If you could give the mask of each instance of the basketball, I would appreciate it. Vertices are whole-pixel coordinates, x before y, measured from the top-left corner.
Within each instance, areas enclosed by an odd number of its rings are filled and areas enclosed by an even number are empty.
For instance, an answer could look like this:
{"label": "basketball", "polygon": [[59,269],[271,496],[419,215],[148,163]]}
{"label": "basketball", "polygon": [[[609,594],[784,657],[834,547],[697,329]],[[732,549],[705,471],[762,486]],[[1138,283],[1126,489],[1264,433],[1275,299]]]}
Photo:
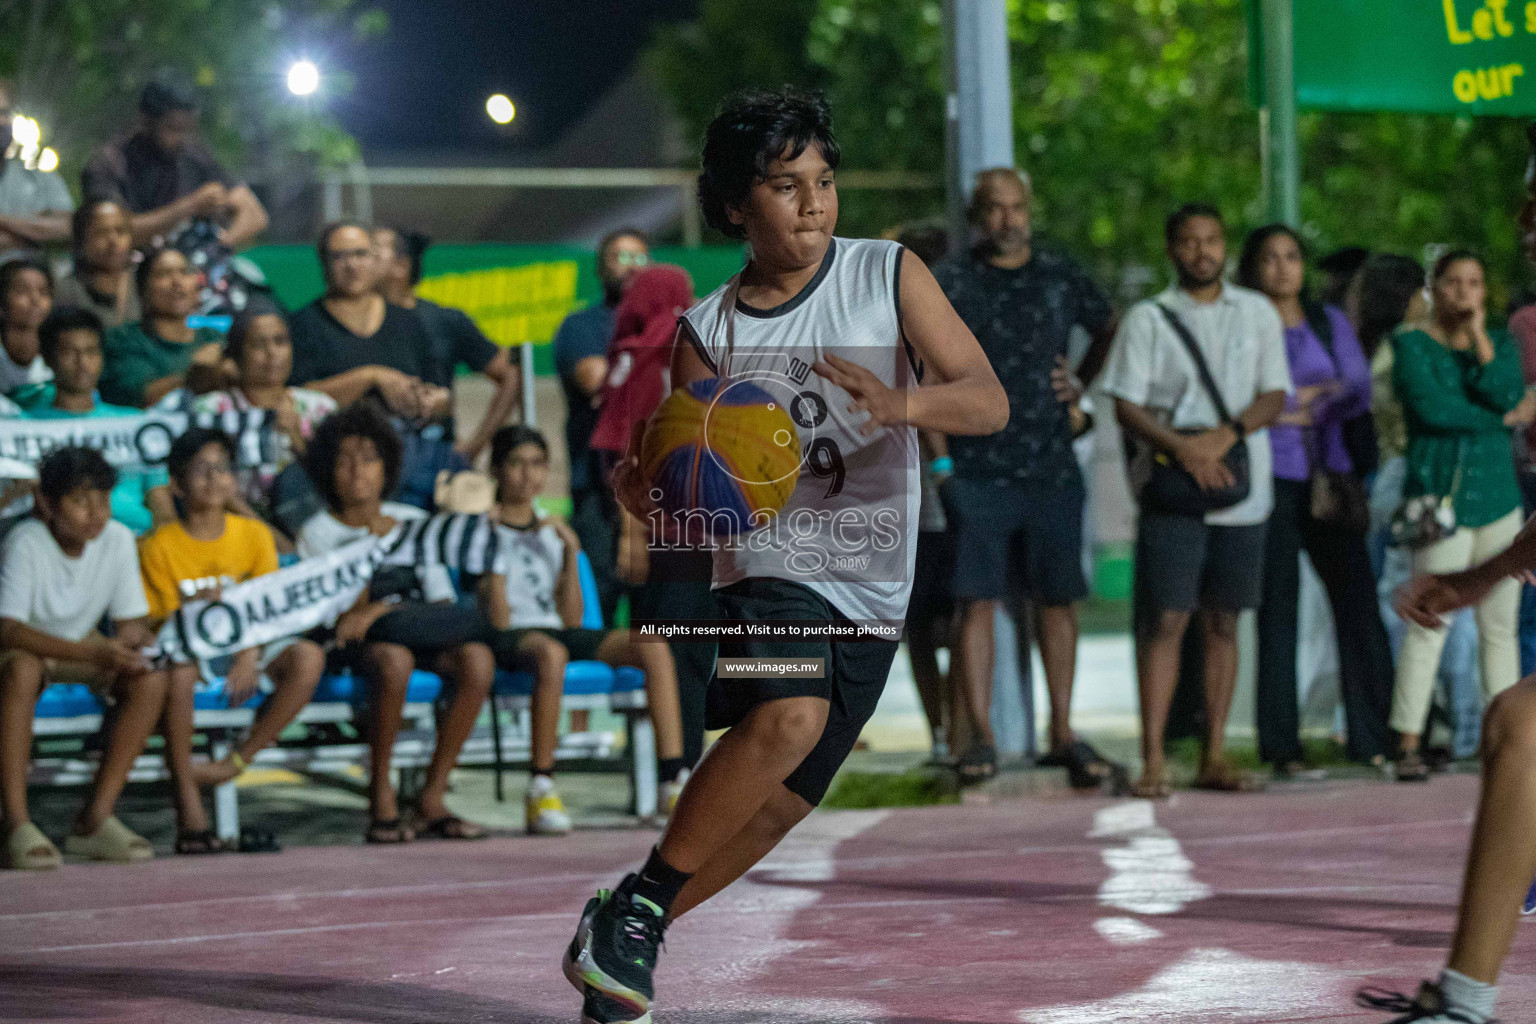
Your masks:
{"label": "basketball", "polygon": [[788,500],[798,480],[801,456],[795,424],[785,407],[755,383],[711,377],[676,390],[657,408],[643,439],[640,470],[652,484],[652,496],[667,515],[702,522],[709,535],[746,533],[766,523]]}

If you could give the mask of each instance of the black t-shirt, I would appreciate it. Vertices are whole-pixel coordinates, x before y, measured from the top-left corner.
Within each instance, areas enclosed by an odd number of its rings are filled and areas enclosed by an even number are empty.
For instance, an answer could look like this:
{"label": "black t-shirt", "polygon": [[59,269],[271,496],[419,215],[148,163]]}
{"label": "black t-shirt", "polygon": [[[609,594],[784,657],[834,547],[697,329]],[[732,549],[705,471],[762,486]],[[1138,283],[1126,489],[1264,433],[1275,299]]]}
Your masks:
{"label": "black t-shirt", "polygon": [[1091,333],[1103,329],[1113,314],[1106,295],[1075,262],[1062,255],[1037,250],[1023,267],[1012,270],[994,267],[972,252],[961,253],[935,266],[934,274],[953,307],[976,336],[1008,396],[1011,420],[1002,432],[983,437],[953,436],[948,443],[957,478],[1055,488],[1082,487],[1081,474],[1071,447],[1071,430],[1067,407],[1056,398],[1049,378],[1058,356],[1066,356],[1072,327],[1078,324]]}
{"label": "black t-shirt", "polygon": [[104,144],[93,156],[82,173],[83,202],[110,199],[136,214],[151,212],[183,198],[210,181],[217,181],[231,189],[240,183],[198,142],[189,142],[174,156],[166,154],[146,133],[140,133]]}
{"label": "black t-shirt", "polygon": [[459,309],[442,306],[425,299],[418,299],[415,309],[425,328],[431,343],[431,365],[423,379],[440,386],[451,387],[457,366],[462,363],[477,372],[482,371],[497,355],[499,348],[483,334],[471,318]]}
{"label": "black t-shirt", "polygon": [[359,337],[342,325],[325,307],[321,298],[293,313],[289,320],[293,349],[293,367],[289,381],[290,385],[300,386],[367,365],[382,365],[430,382],[446,384],[451,378],[451,366],[446,372],[435,366],[432,341],[422,319],[413,311],[386,303],[385,316],[378,331],[370,337]]}

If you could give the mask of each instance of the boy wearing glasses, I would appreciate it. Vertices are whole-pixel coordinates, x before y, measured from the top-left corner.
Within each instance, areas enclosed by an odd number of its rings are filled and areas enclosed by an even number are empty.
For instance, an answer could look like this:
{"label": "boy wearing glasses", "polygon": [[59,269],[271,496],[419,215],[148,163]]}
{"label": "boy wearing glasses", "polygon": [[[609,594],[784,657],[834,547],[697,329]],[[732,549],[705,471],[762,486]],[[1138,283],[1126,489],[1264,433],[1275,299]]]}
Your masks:
{"label": "boy wearing glasses", "polygon": [[[225,512],[236,488],[233,442],[222,432],[193,427],[173,443],[168,460],[172,492],[177,500],[179,516],[143,539],[140,546],[140,567],[152,621],[162,624],[186,601],[215,598],[223,588],[278,570],[277,554],[272,534],[263,522]],[[175,848],[178,854],[221,853],[226,847],[210,828],[199,790],[237,777],[263,747],[269,746],[311,698],[325,664],[321,648],[307,639],[293,638],[247,649],[208,667],[210,674],[222,674],[228,706],[239,707],[257,694],[264,674],[271,686],[248,737],[222,761],[192,768],[194,691],[205,666],[197,663],[179,664],[173,667],[163,723],[166,765],[172,776],[178,826]]]}

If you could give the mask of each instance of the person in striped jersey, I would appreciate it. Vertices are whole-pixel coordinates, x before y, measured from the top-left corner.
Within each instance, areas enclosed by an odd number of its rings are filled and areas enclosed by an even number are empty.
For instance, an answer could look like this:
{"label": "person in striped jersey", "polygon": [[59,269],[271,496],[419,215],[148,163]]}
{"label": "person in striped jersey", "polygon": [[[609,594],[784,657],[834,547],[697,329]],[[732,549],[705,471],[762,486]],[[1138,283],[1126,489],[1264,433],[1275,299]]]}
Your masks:
{"label": "person in striped jersey", "polygon": [[[396,531],[399,526],[427,517],[420,509],[383,500],[399,482],[403,444],[383,412],[365,400],[321,422],[305,453],[305,467],[328,507],[305,523],[296,544],[301,558],[320,555],[369,536],[392,537],[390,549],[355,606],[335,622],[333,668],[350,667],[367,678],[374,719],[369,730],[371,823],[365,835],[369,842],[393,844],[420,838],[469,839],[484,837],[485,830],[450,813],[444,801],[450,774],[490,692],[495,670],[485,619],[475,610],[458,604],[450,575],[441,560],[427,558],[427,529]],[[449,685],[449,705],[438,725],[435,748],[411,825],[403,822],[390,776],[390,763],[412,673],[419,666],[438,672]]]}

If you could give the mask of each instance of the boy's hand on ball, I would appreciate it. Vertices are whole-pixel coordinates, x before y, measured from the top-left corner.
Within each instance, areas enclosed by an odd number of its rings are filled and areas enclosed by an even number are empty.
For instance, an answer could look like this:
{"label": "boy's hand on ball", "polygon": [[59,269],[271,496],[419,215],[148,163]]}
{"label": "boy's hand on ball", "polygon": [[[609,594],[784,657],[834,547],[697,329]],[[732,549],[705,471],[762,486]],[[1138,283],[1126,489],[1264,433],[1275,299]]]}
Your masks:
{"label": "boy's hand on ball", "polygon": [[861,434],[868,436],[885,427],[905,423],[907,418],[907,400],[905,392],[887,387],[873,372],[858,364],[829,353],[824,359],[814,364],[813,368],[818,375],[846,391],[854,400],[847,408],[849,412],[865,411],[870,417],[860,427]]}

